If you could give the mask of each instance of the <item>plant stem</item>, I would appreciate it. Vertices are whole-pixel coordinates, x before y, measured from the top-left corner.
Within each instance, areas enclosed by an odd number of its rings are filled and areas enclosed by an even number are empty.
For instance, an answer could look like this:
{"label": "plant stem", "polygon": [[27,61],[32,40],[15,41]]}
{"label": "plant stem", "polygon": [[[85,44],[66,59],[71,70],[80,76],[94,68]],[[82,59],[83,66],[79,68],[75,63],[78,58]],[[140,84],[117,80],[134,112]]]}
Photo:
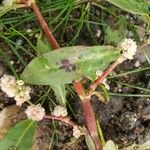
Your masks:
{"label": "plant stem", "polygon": [[44,118],[54,120],[60,121],[65,123],[73,127],[76,126],[78,125],[74,122],[72,121],[71,121],[69,117],[57,116],[49,115],[45,115]]}
{"label": "plant stem", "polygon": [[[90,134],[92,138],[96,148],[96,150],[101,150],[102,148],[102,146],[98,135],[96,123],[95,116],[93,112],[92,107],[90,101],[90,99],[85,99],[89,97],[87,97],[85,96],[85,92],[84,88],[80,82],[74,82],[73,85],[77,93],[81,99],[82,100],[82,104],[85,118],[86,120],[86,124],[88,131]],[[60,47],[49,28],[42,15],[38,7],[34,1],[32,4],[31,2],[31,7],[33,10],[43,30],[44,31],[47,38],[49,42],[55,50],[56,49],[60,48]],[[73,126],[77,125],[69,119],[71,118],[62,117],[50,116],[46,115],[44,118],[57,120],[62,121],[72,126]],[[27,4],[27,1],[21,0],[26,4]]]}
{"label": "plant stem", "polygon": [[[39,21],[39,23],[45,34],[49,42],[53,49],[57,49],[60,48],[60,47],[57,41],[53,35],[46,22],[44,18],[41,13],[41,12],[38,7],[36,3],[34,2],[32,2],[30,7],[31,7],[34,12],[36,16],[38,21]],[[28,5],[28,1],[30,0],[21,0],[21,3]]]}
{"label": "plant stem", "polygon": [[87,129],[90,135],[91,136],[96,148],[96,150],[101,150],[102,148],[102,147],[98,134],[96,122],[95,116],[90,102],[90,97],[86,97],[84,88],[80,82],[74,82],[73,85],[75,90],[79,96],[82,102],[82,104],[84,115],[86,122]]}
{"label": "plant stem", "polygon": [[54,49],[56,49],[60,48],[59,44],[58,43],[50,30],[41,13],[37,5],[35,4],[37,3],[32,3],[31,6],[40,24],[45,33],[46,36],[48,40]]}
{"label": "plant stem", "polygon": [[87,129],[89,133],[92,138],[93,141],[95,145],[96,150],[100,150],[102,149],[102,145],[100,141],[97,128],[95,115],[92,108],[90,101],[90,99],[84,99],[86,100],[82,101],[82,105],[85,118],[86,122]]}
{"label": "plant stem", "polygon": [[85,97],[85,92],[84,88],[80,82],[74,81],[73,84],[75,90],[79,96],[81,100]]}
{"label": "plant stem", "polygon": [[117,65],[121,63],[119,62],[117,60],[111,64],[95,81],[93,81],[89,88],[89,92],[88,90],[87,95],[91,96],[91,94],[95,91],[97,87],[110,73],[111,72],[112,72]]}

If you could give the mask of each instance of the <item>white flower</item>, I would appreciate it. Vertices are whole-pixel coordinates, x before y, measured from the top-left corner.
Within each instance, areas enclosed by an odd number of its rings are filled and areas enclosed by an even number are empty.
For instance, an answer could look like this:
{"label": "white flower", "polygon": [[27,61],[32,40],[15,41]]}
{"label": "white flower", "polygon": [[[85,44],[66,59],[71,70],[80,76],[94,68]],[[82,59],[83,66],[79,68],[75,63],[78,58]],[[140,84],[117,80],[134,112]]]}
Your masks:
{"label": "white flower", "polygon": [[77,127],[79,126],[74,126],[73,129],[73,135],[75,138],[79,138],[82,134],[81,130]]}
{"label": "white flower", "polygon": [[104,85],[107,90],[110,90],[109,84],[107,83],[107,79],[105,78],[101,83]]}
{"label": "white flower", "polygon": [[24,81],[22,80],[18,80],[17,83],[17,85],[21,86],[24,85]]}
{"label": "white flower", "polygon": [[30,100],[31,99],[30,94],[31,89],[28,85],[27,87],[25,87],[17,94],[16,95],[14,99],[16,100],[16,105],[20,106],[25,102]]}
{"label": "white flower", "polygon": [[28,118],[33,120],[34,121],[38,121],[42,120],[45,115],[45,110],[40,104],[36,105],[31,104],[33,105],[28,106],[26,111],[24,112],[26,113]]}
{"label": "white flower", "polygon": [[55,107],[53,113],[52,111],[52,115],[57,116],[67,116],[68,113],[66,108],[59,105]]}
{"label": "white flower", "polygon": [[4,75],[0,80],[0,84],[2,91],[4,91],[8,96],[9,97],[14,97],[14,98],[16,102],[16,104],[20,106],[21,105],[25,102],[30,100],[31,99],[30,95],[31,89],[28,85],[27,87],[25,86],[23,81],[21,80],[16,80],[15,77],[8,75],[4,74]]}
{"label": "white flower", "polygon": [[16,105],[20,106],[25,102],[30,100],[31,99],[30,95],[31,89],[29,86],[25,87],[26,86],[20,87],[22,86],[18,86],[19,91],[20,90],[16,95],[14,99],[16,100]]}
{"label": "white flower", "polygon": [[129,38],[130,39],[125,38],[121,43],[120,45],[122,49],[122,56],[127,59],[133,59],[133,57],[135,54],[137,50],[137,46],[136,42],[133,41],[133,40]]}
{"label": "white flower", "polygon": [[8,96],[9,97],[14,97],[15,96],[17,91],[16,86],[16,82],[15,77],[8,75],[4,74],[3,78],[2,76],[0,80],[0,85],[3,92],[5,92]]}

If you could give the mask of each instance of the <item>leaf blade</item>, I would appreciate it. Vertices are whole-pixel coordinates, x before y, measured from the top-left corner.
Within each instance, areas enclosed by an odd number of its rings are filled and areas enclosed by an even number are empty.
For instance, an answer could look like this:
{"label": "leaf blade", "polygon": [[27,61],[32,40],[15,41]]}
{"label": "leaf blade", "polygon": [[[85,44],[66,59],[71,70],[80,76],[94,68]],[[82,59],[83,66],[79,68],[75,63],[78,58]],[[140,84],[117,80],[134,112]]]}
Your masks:
{"label": "leaf blade", "polygon": [[[36,126],[36,123],[32,121],[28,120],[26,120],[19,122],[19,123],[9,130],[5,137],[0,141],[0,147],[3,147],[3,150],[7,150],[13,147],[13,149],[17,149],[26,150],[30,148],[31,148],[32,144],[32,141]],[[23,135],[22,133],[23,131]]]}
{"label": "leaf blade", "polygon": [[90,80],[94,80],[96,77],[96,71],[99,70],[103,71],[109,64],[117,58],[118,58],[120,54],[119,50],[113,47],[109,46],[95,46],[91,47],[79,46],[75,46],[73,47],[69,47],[61,48],[57,51],[52,51],[48,53],[44,53],[41,57],[38,57],[31,61],[27,67],[26,67],[21,76],[24,81],[32,84],[47,85],[51,85],[60,84],[60,85],[72,83],[73,80],[80,80],[85,76],[89,78]]}
{"label": "leaf blade", "polygon": [[124,0],[105,0],[120,8],[134,14],[143,15],[148,15],[149,13],[148,3],[146,1],[142,0],[126,0],[128,1]]}

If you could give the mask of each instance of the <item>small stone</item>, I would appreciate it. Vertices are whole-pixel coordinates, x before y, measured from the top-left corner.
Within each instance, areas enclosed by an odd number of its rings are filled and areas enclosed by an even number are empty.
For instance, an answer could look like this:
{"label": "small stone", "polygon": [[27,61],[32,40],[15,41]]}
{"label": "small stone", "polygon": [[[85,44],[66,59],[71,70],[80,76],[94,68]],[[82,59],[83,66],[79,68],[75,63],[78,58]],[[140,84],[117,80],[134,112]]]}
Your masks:
{"label": "small stone", "polygon": [[96,37],[100,37],[101,35],[101,31],[102,30],[98,29],[96,35]]}
{"label": "small stone", "polygon": [[136,61],[135,63],[135,67],[139,67],[141,65],[140,62],[141,61]]}

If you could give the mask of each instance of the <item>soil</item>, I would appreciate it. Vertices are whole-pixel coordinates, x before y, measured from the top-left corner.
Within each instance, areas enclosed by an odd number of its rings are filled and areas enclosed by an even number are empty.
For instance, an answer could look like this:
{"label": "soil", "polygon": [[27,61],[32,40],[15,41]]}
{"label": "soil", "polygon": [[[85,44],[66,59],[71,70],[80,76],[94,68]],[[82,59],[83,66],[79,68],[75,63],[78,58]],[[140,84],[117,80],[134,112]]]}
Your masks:
{"label": "soil", "polygon": [[[110,96],[110,98],[109,102],[105,103],[101,102],[96,96],[93,96],[91,100],[92,105],[95,112],[96,116],[100,123],[103,130],[103,133],[106,140],[112,140],[117,144],[119,145],[119,148],[124,148],[128,146],[134,144],[132,143],[142,144],[150,140],[150,98],[142,97],[132,97],[114,96]],[[148,70],[144,72],[138,73],[126,76],[121,77],[117,80],[119,81],[123,81],[126,83],[135,85],[139,82],[143,87],[147,87],[150,79],[150,75]],[[137,90],[133,90],[133,88],[124,87],[120,87],[118,88],[111,80],[109,86],[112,87],[110,91],[114,92],[123,93],[132,93],[137,94],[141,91]],[[84,120],[80,106],[80,104],[78,100],[74,100],[72,106],[76,112],[76,121],[77,119],[80,124],[83,124]],[[129,61],[115,69],[116,72],[120,70],[125,71],[127,66],[129,67],[127,68],[132,68],[134,63]]]}
{"label": "soil", "polygon": [[[145,142],[150,140],[150,98],[144,97],[140,97],[110,96],[109,102],[105,103],[101,102],[96,96],[93,96],[91,101],[96,117],[99,121],[106,141],[112,139],[121,149],[134,143],[141,144]],[[46,150],[49,148],[55,150],[88,150],[83,136],[76,140],[72,139],[72,128],[64,124],[59,122],[55,122],[55,129],[53,123],[46,119],[38,123],[38,127],[36,133],[32,150]],[[145,88],[150,88],[150,70],[136,73],[130,75],[126,75],[118,78],[115,80],[134,85],[140,85]],[[68,109],[73,119],[80,125],[84,125],[85,120],[84,119],[80,101],[78,97],[68,96],[68,101],[74,112],[74,114],[72,114],[68,106]],[[118,93],[123,94],[143,94],[141,90],[134,89],[130,87],[118,85],[112,79],[108,79],[110,88],[110,92]],[[147,66],[144,56],[142,54],[138,54],[135,60],[125,62],[115,69],[114,73],[124,72],[135,68],[135,62],[140,61],[142,66]],[[21,73],[25,67],[21,63],[11,51],[4,41],[1,41],[0,46],[5,51],[5,55],[10,58],[10,60],[14,62],[13,66],[15,67],[18,73]],[[91,36],[88,32],[86,28],[83,28],[77,41],[76,45],[82,44],[83,45],[94,45]],[[9,98],[0,90],[0,109],[2,110],[7,107],[15,104],[14,100]],[[61,42],[63,46],[66,46],[69,39],[72,39],[77,30],[73,28],[68,28]],[[6,63],[3,56],[1,56],[0,69],[0,77],[5,73],[12,74],[10,68],[6,67]],[[43,94],[42,89],[37,86],[33,86],[33,90],[32,97],[33,101],[39,97]],[[96,37],[97,41],[99,44],[103,43],[104,38],[103,35],[103,31],[102,29],[100,37]],[[31,60],[32,56],[28,56],[22,52],[21,54],[25,59],[27,63]],[[36,23],[30,22],[23,27],[27,28],[36,26]],[[99,16],[100,14],[99,10],[93,7],[93,11],[96,16]],[[100,28],[96,25],[92,25],[92,31],[96,34],[96,30]],[[114,24],[114,21],[110,15],[107,19],[108,22]],[[44,106],[53,105],[50,101],[45,101]],[[60,27],[60,31],[56,34],[57,40],[62,29]],[[32,42],[35,43],[35,38],[29,37]],[[23,119],[26,117],[20,117],[20,113],[17,118]],[[23,112],[24,111],[26,105],[21,108]],[[27,44],[24,44],[24,48],[28,48]],[[50,148],[50,144],[53,140],[53,143]],[[78,17],[75,12],[75,17]],[[97,89],[98,92],[101,89]],[[143,37],[143,32],[141,34]],[[15,120],[18,122],[18,119]]]}

